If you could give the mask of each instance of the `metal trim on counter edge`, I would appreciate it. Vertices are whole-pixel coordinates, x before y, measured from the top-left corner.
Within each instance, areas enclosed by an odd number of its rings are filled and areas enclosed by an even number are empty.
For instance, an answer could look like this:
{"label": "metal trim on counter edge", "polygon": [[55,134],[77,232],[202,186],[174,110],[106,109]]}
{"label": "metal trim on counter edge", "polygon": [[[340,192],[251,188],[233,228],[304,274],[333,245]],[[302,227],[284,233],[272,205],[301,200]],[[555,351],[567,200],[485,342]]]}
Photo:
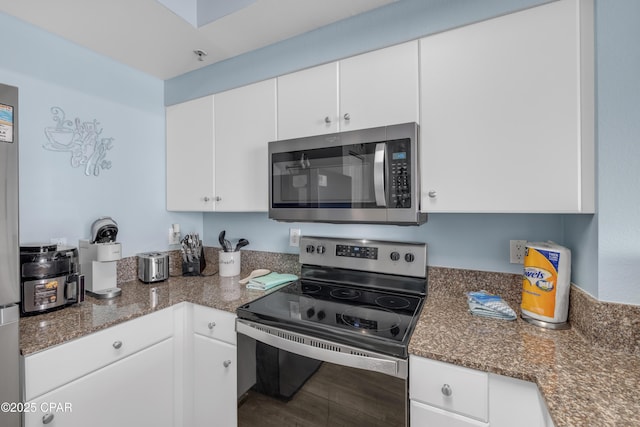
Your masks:
{"label": "metal trim on counter edge", "polygon": [[236,332],[245,335],[269,345],[297,354],[331,363],[383,373],[402,379],[408,379],[408,360],[401,359],[373,352],[365,351],[361,349],[277,328],[256,323],[242,319],[236,319]]}

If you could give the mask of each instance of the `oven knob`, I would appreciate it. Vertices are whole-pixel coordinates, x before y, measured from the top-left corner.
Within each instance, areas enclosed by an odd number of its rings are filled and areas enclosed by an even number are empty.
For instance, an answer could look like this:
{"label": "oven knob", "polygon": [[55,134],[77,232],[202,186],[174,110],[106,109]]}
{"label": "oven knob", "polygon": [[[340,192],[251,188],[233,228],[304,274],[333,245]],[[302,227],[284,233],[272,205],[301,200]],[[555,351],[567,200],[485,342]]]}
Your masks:
{"label": "oven knob", "polygon": [[317,315],[318,320],[322,321],[326,316],[325,312],[321,310],[321,311],[318,312]]}
{"label": "oven knob", "polygon": [[315,249],[316,248],[312,245],[307,245],[306,248],[306,252],[310,254],[314,253]]}
{"label": "oven knob", "polygon": [[390,254],[390,256],[391,260],[396,261],[398,261],[400,258],[400,254],[397,252],[395,251]]}
{"label": "oven knob", "polygon": [[405,261],[411,263],[409,262],[413,262],[415,259],[415,258],[414,254],[410,253],[406,253],[404,259],[405,257]]}
{"label": "oven knob", "polygon": [[318,245],[316,248],[316,252],[319,254],[323,254],[327,251],[326,250],[325,246],[321,245]]}

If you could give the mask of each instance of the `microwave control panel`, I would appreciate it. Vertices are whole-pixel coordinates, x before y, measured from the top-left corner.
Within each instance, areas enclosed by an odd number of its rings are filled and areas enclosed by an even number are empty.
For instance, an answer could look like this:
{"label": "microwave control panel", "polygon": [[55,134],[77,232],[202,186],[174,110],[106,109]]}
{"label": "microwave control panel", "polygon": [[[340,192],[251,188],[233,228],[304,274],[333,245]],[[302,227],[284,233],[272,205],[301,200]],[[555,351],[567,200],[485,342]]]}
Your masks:
{"label": "microwave control panel", "polygon": [[412,201],[411,198],[411,165],[409,141],[408,139],[389,141],[387,145],[389,164],[389,177],[390,189],[389,194],[390,200],[389,207],[394,208],[411,208]]}

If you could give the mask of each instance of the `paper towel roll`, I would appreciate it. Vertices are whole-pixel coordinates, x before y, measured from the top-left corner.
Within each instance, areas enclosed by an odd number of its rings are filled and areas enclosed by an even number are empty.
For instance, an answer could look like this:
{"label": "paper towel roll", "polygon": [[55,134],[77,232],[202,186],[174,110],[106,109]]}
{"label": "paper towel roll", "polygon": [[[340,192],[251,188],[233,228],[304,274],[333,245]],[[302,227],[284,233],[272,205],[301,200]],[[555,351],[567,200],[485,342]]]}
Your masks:
{"label": "paper towel roll", "polygon": [[554,324],[566,323],[568,315],[571,267],[571,253],[569,249],[553,242],[527,242],[525,250],[522,297],[521,307],[523,316]]}

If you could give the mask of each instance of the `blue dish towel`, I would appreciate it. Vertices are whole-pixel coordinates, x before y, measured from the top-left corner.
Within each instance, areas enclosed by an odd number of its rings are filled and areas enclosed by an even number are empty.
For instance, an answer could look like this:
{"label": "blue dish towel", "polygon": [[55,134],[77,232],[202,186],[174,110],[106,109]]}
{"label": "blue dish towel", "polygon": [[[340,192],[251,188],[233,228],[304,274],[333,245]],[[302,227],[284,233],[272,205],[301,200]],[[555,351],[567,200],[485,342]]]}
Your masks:
{"label": "blue dish towel", "polygon": [[247,289],[261,290],[265,291],[284,284],[297,280],[298,276],[291,274],[284,274],[273,272],[269,273],[269,274],[251,279],[246,285]]}
{"label": "blue dish towel", "polygon": [[515,320],[517,316],[514,310],[499,296],[491,294],[483,290],[478,292],[467,292],[467,299],[470,312],[474,315],[507,320]]}

